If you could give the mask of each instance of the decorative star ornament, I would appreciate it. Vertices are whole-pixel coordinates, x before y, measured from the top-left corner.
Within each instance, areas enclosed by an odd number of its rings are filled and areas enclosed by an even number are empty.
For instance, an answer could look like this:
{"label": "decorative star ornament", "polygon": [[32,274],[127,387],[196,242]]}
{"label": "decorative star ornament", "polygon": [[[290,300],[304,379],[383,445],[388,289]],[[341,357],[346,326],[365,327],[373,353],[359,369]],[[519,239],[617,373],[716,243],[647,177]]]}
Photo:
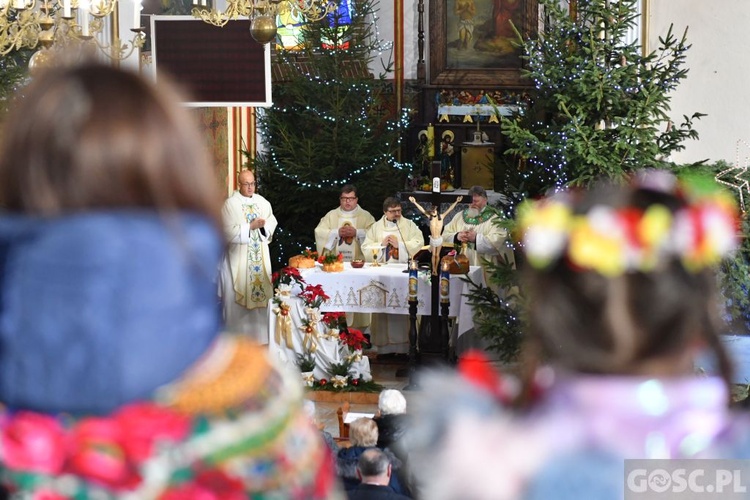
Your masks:
{"label": "decorative star ornament", "polygon": [[[750,145],[743,140],[738,140],[736,147],[736,156],[734,165],[720,172],[715,176],[715,180],[719,183],[736,190],[738,193],[740,208],[743,214],[746,213],[745,199],[750,197],[750,174],[747,173],[750,168]],[[744,159],[744,163],[740,165],[740,152],[741,148],[745,154]]]}

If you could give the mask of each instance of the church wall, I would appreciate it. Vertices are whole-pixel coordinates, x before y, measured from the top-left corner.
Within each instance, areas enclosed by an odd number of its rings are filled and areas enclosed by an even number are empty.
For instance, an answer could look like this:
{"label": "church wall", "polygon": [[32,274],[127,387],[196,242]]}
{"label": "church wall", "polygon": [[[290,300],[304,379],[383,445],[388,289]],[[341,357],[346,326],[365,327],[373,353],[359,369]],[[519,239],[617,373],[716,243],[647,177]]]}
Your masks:
{"label": "church wall", "polygon": [[[697,141],[688,141],[684,151],[673,154],[672,160],[681,163],[708,159],[711,163],[722,159],[734,164],[736,155],[736,145],[738,140],[750,142],[750,123],[746,117],[750,112],[750,100],[745,96],[747,71],[750,66],[750,52],[748,48],[746,28],[750,22],[750,3],[746,0],[723,0],[719,1],[691,0],[670,1],[666,0],[649,0],[649,48],[654,49],[658,43],[658,37],[667,34],[670,23],[674,23],[674,32],[680,35],[688,27],[688,41],[693,46],[688,50],[686,65],[689,70],[688,76],[674,93],[672,100],[672,121],[679,122],[684,115],[700,112],[709,114],[697,122],[695,127],[701,138]],[[740,155],[741,164],[746,164],[745,157],[750,156],[750,149],[744,145]]]}

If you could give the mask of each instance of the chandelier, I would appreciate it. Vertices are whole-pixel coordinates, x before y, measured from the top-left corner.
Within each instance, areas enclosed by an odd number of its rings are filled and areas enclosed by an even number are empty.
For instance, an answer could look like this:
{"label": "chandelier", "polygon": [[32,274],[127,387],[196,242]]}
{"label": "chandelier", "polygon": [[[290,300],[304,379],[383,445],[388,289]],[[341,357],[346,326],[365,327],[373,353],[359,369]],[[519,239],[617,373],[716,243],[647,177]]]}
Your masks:
{"label": "chandelier", "polygon": [[277,27],[276,17],[281,14],[289,14],[294,17],[304,18],[308,22],[315,22],[334,12],[338,8],[336,0],[228,0],[225,10],[221,11],[207,7],[206,0],[193,0],[192,14],[206,22],[215,26],[222,27],[230,20],[241,16],[251,18],[250,33],[253,39],[259,43],[264,44],[273,40],[276,35]]}
{"label": "chandelier", "polygon": [[[29,64],[31,69],[47,64],[65,49],[69,53],[76,49],[84,51],[98,50],[103,55],[114,60],[126,59],[137,49],[141,48],[145,40],[144,29],[138,28],[132,29],[133,37],[124,43],[117,35],[116,23],[112,21],[118,5],[118,0],[0,0],[0,55],[5,56],[14,51],[26,49],[39,49],[31,58]],[[102,42],[99,35],[108,27],[112,28],[113,35],[110,43]],[[140,26],[140,1],[135,4],[134,18],[136,22],[135,26]]]}

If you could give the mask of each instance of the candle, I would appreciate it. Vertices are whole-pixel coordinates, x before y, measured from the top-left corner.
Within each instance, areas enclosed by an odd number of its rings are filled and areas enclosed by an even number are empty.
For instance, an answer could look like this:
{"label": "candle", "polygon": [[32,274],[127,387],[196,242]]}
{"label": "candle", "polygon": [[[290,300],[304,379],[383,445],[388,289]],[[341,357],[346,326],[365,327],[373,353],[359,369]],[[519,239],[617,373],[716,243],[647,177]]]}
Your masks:
{"label": "candle", "polygon": [[81,19],[80,23],[81,25],[81,36],[85,37],[89,37],[89,0],[79,0],[79,11]]}
{"label": "candle", "polygon": [[409,270],[408,293],[408,299],[410,302],[417,301],[418,291],[418,272],[417,263],[414,259],[409,262]]}
{"label": "candle", "polygon": [[71,8],[71,0],[64,0],[63,3],[63,17],[66,18],[70,18],[72,17]]}
{"label": "candle", "polygon": [[142,10],[141,0],[134,0],[134,9],[133,28],[140,28],[141,26],[141,8]]}
{"label": "candle", "polygon": [[435,157],[435,151],[434,130],[434,126],[430,123],[427,128],[428,152],[429,157],[431,158]]}
{"label": "candle", "polygon": [[450,303],[450,264],[447,262],[443,262],[441,265],[440,282],[440,303]]}

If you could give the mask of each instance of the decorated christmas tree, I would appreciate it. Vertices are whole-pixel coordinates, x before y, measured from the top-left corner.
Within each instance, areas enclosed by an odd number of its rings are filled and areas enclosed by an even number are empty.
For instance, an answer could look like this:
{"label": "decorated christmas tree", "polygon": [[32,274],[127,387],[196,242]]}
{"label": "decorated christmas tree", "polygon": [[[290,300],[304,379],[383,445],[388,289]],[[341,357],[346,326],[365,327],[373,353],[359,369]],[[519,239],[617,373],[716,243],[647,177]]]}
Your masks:
{"label": "decorated christmas tree", "polygon": [[523,184],[521,196],[537,195],[550,188],[568,185],[587,185],[599,177],[619,178],[635,169],[647,167],[671,167],[670,153],[684,149],[685,140],[698,138],[692,122],[701,115],[684,116],[681,123],[672,123],[669,118],[671,93],[686,76],[687,29],[678,38],[671,29],[661,38],[657,50],[644,55],[639,41],[628,41],[637,24],[639,0],[572,0],[566,3],[555,0],[539,0],[543,23],[538,37],[524,42],[525,59],[529,77],[534,86],[532,93],[533,104],[521,118],[503,120],[503,131],[511,145],[508,152],[517,173],[508,179],[508,191]]}
{"label": "decorated christmas tree", "polygon": [[[505,160],[503,191],[511,201],[505,208],[511,223],[517,203],[528,197],[537,197],[552,189],[574,185],[585,186],[602,177],[617,179],[634,170],[647,167],[674,168],[669,155],[684,148],[684,141],[698,138],[691,125],[701,114],[684,117],[680,124],[672,123],[669,118],[670,94],[686,76],[686,32],[677,38],[671,30],[660,39],[658,49],[645,55],[637,41],[629,41],[629,34],[637,24],[639,0],[583,0],[564,2],[557,0],[539,0],[540,14],[543,22],[537,37],[523,41],[527,77],[533,83],[530,106],[517,116],[502,120],[502,129],[510,144]],[[470,298],[479,317],[474,321],[479,331],[504,359],[512,359],[520,346],[524,297],[518,287],[516,272],[508,266],[494,267],[490,281],[515,292],[499,297],[487,288],[477,288]]]}
{"label": "decorated christmas tree", "polygon": [[[295,50],[277,50],[274,65],[274,105],[260,117],[262,141],[266,149],[253,161],[261,186],[261,193],[271,201],[280,226],[275,236],[276,266],[306,246],[314,246],[313,230],[321,216],[337,205],[341,187],[348,183],[356,184],[359,192],[359,204],[379,217],[383,199],[394,194],[404,183],[403,167],[397,160],[401,134],[407,125],[405,110],[394,109],[390,86],[386,78],[391,70],[390,57],[390,46],[378,37],[376,8],[370,0],[341,1],[339,11],[318,22],[305,24]],[[371,66],[377,56],[382,67],[379,75],[372,74]]]}

